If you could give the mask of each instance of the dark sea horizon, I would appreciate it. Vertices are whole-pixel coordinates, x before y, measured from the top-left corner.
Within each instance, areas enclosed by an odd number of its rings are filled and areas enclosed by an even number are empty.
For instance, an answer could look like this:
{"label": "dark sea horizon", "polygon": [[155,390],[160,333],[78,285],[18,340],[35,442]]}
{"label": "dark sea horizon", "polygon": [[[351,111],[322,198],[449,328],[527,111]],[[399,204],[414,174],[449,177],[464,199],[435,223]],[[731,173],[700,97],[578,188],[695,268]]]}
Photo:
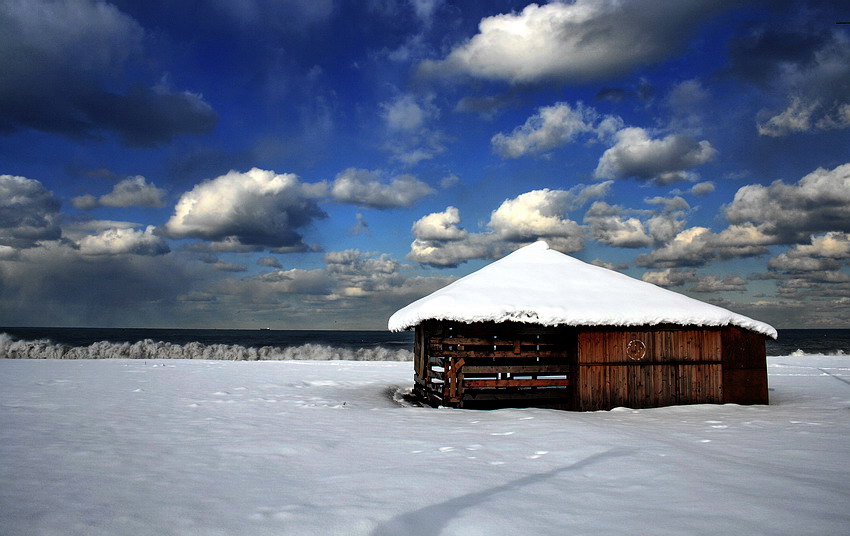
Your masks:
{"label": "dark sea horizon", "polygon": [[[302,359],[407,360],[412,358],[413,332],[391,332],[384,330],[282,330],[134,328],[18,327],[0,327],[0,358],[63,358],[67,359],[132,358],[242,359]],[[780,329],[778,340],[767,339],[766,347],[768,356],[803,354],[850,355],[850,329]]]}

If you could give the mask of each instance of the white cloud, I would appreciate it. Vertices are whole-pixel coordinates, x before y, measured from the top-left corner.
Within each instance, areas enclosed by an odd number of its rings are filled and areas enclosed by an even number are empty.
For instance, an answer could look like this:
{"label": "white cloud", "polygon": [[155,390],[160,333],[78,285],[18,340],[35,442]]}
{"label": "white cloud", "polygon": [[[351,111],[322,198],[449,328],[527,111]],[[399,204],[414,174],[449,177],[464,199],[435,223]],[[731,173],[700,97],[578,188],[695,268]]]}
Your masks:
{"label": "white cloud", "polygon": [[698,176],[688,170],[711,161],[716,156],[717,152],[708,141],[697,141],[692,137],[681,135],[669,135],[661,139],[652,139],[644,129],[637,127],[628,127],[616,133],[616,144],[604,152],[594,173],[597,178],[621,179],[632,177],[661,184],[669,184],[684,180],[695,180]]}
{"label": "white cloud", "polygon": [[460,183],[460,179],[457,175],[453,174],[449,174],[444,177],[440,180],[440,187],[444,189],[448,189],[455,186]]}
{"label": "white cloud", "polygon": [[419,71],[426,76],[438,77],[462,74],[493,80],[505,80],[514,83],[532,83],[551,79],[574,82],[602,79],[627,73],[637,66],[654,63],[675,53],[691,30],[707,15],[717,10],[719,3],[705,0],[684,0],[660,3],[647,0],[628,2],[604,2],[592,0],[579,0],[570,3],[554,2],[543,5],[531,4],[518,13],[501,14],[480,20],[478,33],[466,42],[454,48],[444,60],[423,62]]}
{"label": "white cloud", "polygon": [[445,211],[429,214],[421,218],[414,223],[412,228],[414,236],[418,239],[425,241],[440,240],[447,240],[451,241],[464,239],[468,235],[467,231],[458,227],[461,220],[459,211],[456,207],[448,206]]}
{"label": "white cloud", "polygon": [[469,260],[476,259],[491,259],[496,258],[511,250],[498,249],[504,246],[493,233],[473,233],[463,240],[453,241],[443,241],[415,239],[411,244],[411,249],[406,258],[411,261],[426,265],[442,268],[455,267]]}
{"label": "white cloud", "polygon": [[580,102],[573,108],[567,103],[559,102],[553,105],[539,108],[536,114],[528,118],[524,124],[517,127],[509,134],[498,133],[491,138],[492,149],[505,158],[518,158],[527,154],[541,153],[570,142],[583,134],[592,134],[600,138],[611,135],[623,126],[622,118],[610,115],[600,116],[594,108],[585,106]]}
{"label": "white cloud", "polygon": [[338,202],[373,208],[384,209],[410,206],[423,198],[436,192],[425,183],[408,174],[393,177],[387,182],[376,172],[362,169],[348,168],[337,175],[331,186],[331,196]]}
{"label": "white cloud", "polygon": [[787,253],[783,253],[773,258],[768,261],[768,268],[772,270],[795,273],[800,272],[815,272],[832,270],[836,270],[840,268],[840,263],[834,259],[824,258],[817,258],[806,256],[797,256]]}
{"label": "white cloud", "polygon": [[277,247],[305,247],[300,231],[318,218],[326,217],[316,204],[315,198],[325,195],[327,187],[324,183],[304,184],[294,174],[278,174],[274,172],[254,168],[244,173],[232,171],[225,175],[201,183],[182,195],[175,208],[174,214],[164,226],[163,231],[172,238],[197,238],[213,241],[227,241],[248,246]]}
{"label": "white cloud", "polygon": [[382,104],[383,116],[389,128],[395,131],[415,131],[421,128],[426,119],[430,116],[430,109],[420,105],[417,100],[413,95],[401,95],[392,101]]}
{"label": "white cloud", "polygon": [[88,235],[77,241],[82,255],[117,255],[122,254],[145,255],[153,256],[167,253],[171,250],[162,238],[154,234],[155,227],[149,225],[143,230],[117,227],[106,229],[94,235]]}
{"label": "white cloud", "polygon": [[662,205],[662,210],[630,210],[617,205],[610,205],[602,201],[596,201],[585,213],[584,222],[590,226],[591,233],[596,240],[615,247],[634,248],[648,247],[654,244],[664,243],[671,239],[685,227],[684,213],[691,208],[681,197],[656,197],[643,200],[648,204]]}
{"label": "white cloud", "polygon": [[272,257],[262,257],[257,260],[257,265],[266,267],[277,268],[282,268],[282,266],[276,258]]}
{"label": "white cloud", "polygon": [[553,248],[566,253],[574,252],[583,248],[584,227],[567,217],[568,212],[580,207],[590,200],[604,196],[610,187],[610,182],[588,186],[579,185],[569,190],[534,190],[506,200],[496,209],[492,211],[487,225],[488,231],[477,233],[470,233],[459,226],[461,220],[459,210],[450,206],[445,211],[426,215],[413,224],[414,239],[407,260],[438,267],[452,267],[471,259],[493,259],[498,258],[522,245],[544,238]]}
{"label": "white cloud", "polygon": [[684,270],[672,268],[668,268],[664,270],[653,272],[645,272],[642,276],[643,281],[662,287],[678,287],[690,282],[694,282],[698,280],[695,270]]}
{"label": "white cloud", "polygon": [[583,247],[581,227],[575,222],[564,217],[566,213],[573,205],[576,197],[571,191],[543,189],[528,192],[504,201],[491,215],[488,226],[502,238],[513,241],[530,241],[542,238],[569,238],[574,240],[575,251]]}
{"label": "white cloud", "polygon": [[771,117],[765,122],[757,124],[757,129],[760,135],[775,137],[785,136],[791,133],[798,132],[806,132],[811,130],[813,125],[812,118],[815,111],[819,106],[816,102],[805,102],[798,97],[793,97],[788,107],[782,112]]}
{"label": "white cloud", "polygon": [[425,95],[401,94],[391,100],[380,104],[381,114],[387,126],[388,132],[388,137],[385,143],[385,149],[392,153],[392,159],[401,162],[407,166],[413,166],[424,160],[427,160],[446,150],[443,144],[443,135],[440,131],[429,126],[433,119],[439,115],[439,109],[433,104],[434,94]]}
{"label": "white cloud", "polygon": [[747,283],[745,279],[733,274],[728,274],[721,278],[715,275],[711,275],[699,278],[698,283],[690,288],[692,292],[710,293],[717,292],[727,292],[731,291],[740,292],[746,291],[747,287]]}
{"label": "white cloud", "polygon": [[164,199],[165,191],[146,181],[145,177],[140,176],[126,178],[115,185],[112,191],[97,198],[91,195],[86,195],[73,198],[72,203],[77,209],[89,210],[100,206],[113,207],[127,207],[131,206],[152,207],[162,207],[165,203]]}
{"label": "white cloud", "polygon": [[706,181],[695,184],[689,189],[688,193],[697,196],[704,196],[714,192],[715,190],[715,186],[713,182],[709,181]]}
{"label": "white cloud", "polygon": [[768,252],[765,245],[753,242],[758,235],[754,235],[751,228],[729,228],[718,234],[713,233],[709,228],[696,226],[688,228],[679,232],[660,247],[649,253],[639,255],[635,261],[635,265],[647,267],[676,267],[703,266],[715,260],[760,255]]}
{"label": "white cloud", "polygon": [[589,263],[601,267],[611,270],[616,271],[622,271],[628,269],[628,263],[619,263],[617,264],[601,260],[602,259],[595,259]]}
{"label": "white cloud", "polygon": [[811,236],[811,244],[798,244],[787,253],[794,257],[813,257],[837,259],[850,259],[850,234],[842,232],[828,232],[821,236]]}
{"label": "white cloud", "polygon": [[355,218],[355,222],[353,226],[349,229],[349,233],[353,236],[359,236],[364,234],[370,237],[369,226],[364,217],[362,213],[356,213]]}
{"label": "white cloud", "polygon": [[635,217],[624,219],[614,216],[585,219],[586,222],[590,222],[593,236],[597,240],[611,246],[629,248],[635,248],[648,247],[653,243],[653,239],[647,233],[641,221]]}
{"label": "white cloud", "polygon": [[61,232],[58,222],[60,203],[50,191],[45,188],[39,181],[19,176],[0,175],[0,245],[22,248],[31,247],[41,240],[52,240],[60,238]]}

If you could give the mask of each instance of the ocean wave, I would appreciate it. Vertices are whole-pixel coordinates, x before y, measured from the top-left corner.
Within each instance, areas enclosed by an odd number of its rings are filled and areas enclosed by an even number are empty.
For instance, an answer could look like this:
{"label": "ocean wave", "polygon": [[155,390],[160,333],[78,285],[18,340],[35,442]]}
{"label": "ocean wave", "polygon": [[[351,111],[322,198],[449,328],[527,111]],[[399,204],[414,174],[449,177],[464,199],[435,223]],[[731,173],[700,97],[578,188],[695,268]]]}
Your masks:
{"label": "ocean wave", "polygon": [[272,346],[248,347],[238,345],[212,344],[206,345],[199,342],[191,342],[183,345],[149,339],[132,343],[117,343],[101,341],[85,346],[73,346],[53,343],[49,340],[15,340],[7,333],[0,333],[0,358],[15,359],[187,359],[253,361],[262,360],[309,360],[396,361],[412,361],[413,355],[410,350],[376,347],[351,349],[317,344],[306,344],[281,348]]}
{"label": "ocean wave", "polygon": [[825,352],[821,351],[805,351],[802,349],[797,349],[797,350],[787,355],[795,357],[810,356],[817,356],[838,357],[842,357],[847,355],[844,350],[840,349]]}

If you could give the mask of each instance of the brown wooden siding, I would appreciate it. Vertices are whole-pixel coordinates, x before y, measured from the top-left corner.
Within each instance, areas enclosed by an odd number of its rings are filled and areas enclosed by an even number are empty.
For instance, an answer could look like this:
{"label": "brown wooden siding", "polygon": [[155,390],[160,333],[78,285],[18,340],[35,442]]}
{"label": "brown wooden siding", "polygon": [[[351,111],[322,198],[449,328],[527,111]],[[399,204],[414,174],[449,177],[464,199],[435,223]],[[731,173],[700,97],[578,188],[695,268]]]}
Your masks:
{"label": "brown wooden siding", "polygon": [[723,330],[722,338],[724,402],[742,404],[769,404],[769,399],[766,360],[765,337],[757,333],[734,327],[728,327]]}
{"label": "brown wooden siding", "polygon": [[720,329],[690,329],[661,326],[637,329],[631,328],[603,328],[583,330],[578,333],[578,365],[575,401],[576,408],[582,410],[610,409],[619,406],[638,408],[682,404],[722,402],[722,362]]}
{"label": "brown wooden siding", "polygon": [[668,326],[637,328],[597,327],[591,328],[550,327],[516,323],[467,323],[428,321],[416,328],[414,365],[416,394],[430,404],[456,407],[509,406],[530,405],[580,410],[609,409],[620,406],[638,408],[700,403],[767,403],[767,378],[763,336],[736,328],[691,328]]}

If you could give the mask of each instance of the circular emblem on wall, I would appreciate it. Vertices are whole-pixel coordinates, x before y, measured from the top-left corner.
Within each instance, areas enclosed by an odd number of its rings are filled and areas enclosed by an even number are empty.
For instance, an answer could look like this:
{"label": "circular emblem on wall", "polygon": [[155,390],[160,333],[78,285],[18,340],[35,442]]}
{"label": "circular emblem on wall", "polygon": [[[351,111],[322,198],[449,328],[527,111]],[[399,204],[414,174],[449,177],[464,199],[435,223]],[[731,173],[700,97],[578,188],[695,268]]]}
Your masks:
{"label": "circular emblem on wall", "polygon": [[640,360],[645,356],[646,352],[646,347],[645,343],[641,341],[636,339],[632,339],[627,346],[626,351],[628,358],[635,361]]}

